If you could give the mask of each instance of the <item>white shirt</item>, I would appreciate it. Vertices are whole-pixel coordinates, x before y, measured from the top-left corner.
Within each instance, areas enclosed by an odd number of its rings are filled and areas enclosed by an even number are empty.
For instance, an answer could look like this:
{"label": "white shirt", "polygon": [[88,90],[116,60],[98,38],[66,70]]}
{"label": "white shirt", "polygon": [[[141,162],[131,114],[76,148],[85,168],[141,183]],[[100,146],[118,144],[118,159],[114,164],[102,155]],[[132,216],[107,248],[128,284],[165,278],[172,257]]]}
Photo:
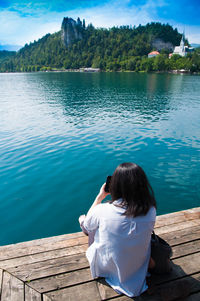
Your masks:
{"label": "white shirt", "polygon": [[119,293],[123,293],[130,297],[138,296],[147,289],[146,278],[150,256],[150,247],[151,234],[154,227],[156,216],[156,209],[152,206],[145,216],[129,217],[123,215],[125,209],[120,207],[114,206],[121,203],[121,198],[111,204],[109,203],[100,204],[94,207],[90,213],[86,217],[84,224],[85,229],[89,232],[96,230],[94,241],[91,246],[87,249],[86,255],[90,264],[90,267],[93,278],[100,277],[105,277],[106,282],[115,290]]}

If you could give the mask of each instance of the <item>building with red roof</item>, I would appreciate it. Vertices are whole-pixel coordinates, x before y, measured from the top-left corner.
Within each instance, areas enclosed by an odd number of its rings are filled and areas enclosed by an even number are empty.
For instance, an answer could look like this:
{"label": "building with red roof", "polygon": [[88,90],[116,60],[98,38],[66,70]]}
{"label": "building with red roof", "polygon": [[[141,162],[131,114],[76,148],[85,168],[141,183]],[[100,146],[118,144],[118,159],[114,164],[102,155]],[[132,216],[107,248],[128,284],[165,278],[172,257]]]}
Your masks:
{"label": "building with red roof", "polygon": [[159,55],[161,54],[157,51],[153,51],[148,54],[148,58],[157,57],[155,56]]}

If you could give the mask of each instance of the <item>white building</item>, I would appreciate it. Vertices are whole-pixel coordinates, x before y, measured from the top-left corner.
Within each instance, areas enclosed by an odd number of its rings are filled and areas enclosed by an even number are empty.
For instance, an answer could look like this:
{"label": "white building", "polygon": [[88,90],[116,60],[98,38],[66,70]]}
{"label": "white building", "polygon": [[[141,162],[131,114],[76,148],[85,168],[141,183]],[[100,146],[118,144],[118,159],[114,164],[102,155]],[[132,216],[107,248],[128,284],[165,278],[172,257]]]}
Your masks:
{"label": "white building", "polygon": [[182,38],[180,44],[180,46],[175,46],[175,48],[173,52],[173,54],[177,54],[183,57],[187,55],[187,53],[194,51],[194,48],[193,47],[189,47],[184,45],[185,43],[185,38],[183,33]]}

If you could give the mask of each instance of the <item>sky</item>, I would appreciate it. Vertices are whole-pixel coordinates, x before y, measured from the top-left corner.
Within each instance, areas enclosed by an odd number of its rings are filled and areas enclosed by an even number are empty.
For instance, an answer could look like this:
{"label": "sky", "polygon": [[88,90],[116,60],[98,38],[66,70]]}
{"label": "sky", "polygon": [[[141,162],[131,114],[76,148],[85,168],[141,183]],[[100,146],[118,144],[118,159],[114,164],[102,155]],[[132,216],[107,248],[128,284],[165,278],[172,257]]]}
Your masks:
{"label": "sky", "polygon": [[149,22],[155,22],[168,23],[181,32],[185,30],[185,34],[190,43],[196,43],[200,44],[200,0],[100,0],[53,0],[49,1],[45,0],[28,1],[22,0],[0,0],[0,44],[20,45],[22,46],[26,43],[36,40],[48,33],[53,33],[60,30],[63,17],[68,17],[85,19],[86,25],[91,23],[96,27],[103,27],[109,28],[114,26],[127,25],[133,25],[137,26],[140,24],[144,25]]}

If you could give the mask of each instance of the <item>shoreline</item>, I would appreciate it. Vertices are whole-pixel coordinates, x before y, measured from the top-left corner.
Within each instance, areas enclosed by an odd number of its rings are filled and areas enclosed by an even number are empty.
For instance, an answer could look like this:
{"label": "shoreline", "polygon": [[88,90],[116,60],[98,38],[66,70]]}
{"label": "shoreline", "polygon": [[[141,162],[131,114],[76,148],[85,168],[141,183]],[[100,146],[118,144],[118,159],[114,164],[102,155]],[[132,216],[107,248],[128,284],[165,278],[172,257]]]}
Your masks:
{"label": "shoreline", "polygon": [[177,70],[159,71],[149,71],[151,72],[145,71],[141,71],[123,70],[114,71],[108,70],[90,71],[83,71],[79,69],[64,69],[66,70],[61,69],[57,69],[57,70],[31,71],[14,71],[0,72],[0,74],[5,74],[24,73],[52,73],[50,72],[59,73],[100,73],[136,73],[155,74],[179,74],[196,75],[200,75],[200,72],[192,72],[188,70]]}

